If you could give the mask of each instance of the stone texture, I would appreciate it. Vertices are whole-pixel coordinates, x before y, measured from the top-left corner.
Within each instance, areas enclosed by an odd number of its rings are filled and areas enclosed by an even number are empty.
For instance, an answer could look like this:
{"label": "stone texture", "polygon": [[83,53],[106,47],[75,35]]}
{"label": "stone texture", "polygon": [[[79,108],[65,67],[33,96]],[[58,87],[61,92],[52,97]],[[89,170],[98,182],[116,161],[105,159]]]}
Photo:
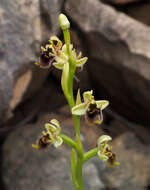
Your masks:
{"label": "stone texture", "polygon": [[[65,106],[53,113],[49,114],[46,113],[42,114],[38,114],[38,120],[34,123],[18,127],[10,134],[4,143],[1,154],[3,155],[2,170],[2,174],[5,190],[13,190],[18,189],[23,190],[29,188],[30,190],[35,189],[39,190],[41,189],[45,190],[50,189],[54,190],[67,189],[73,190],[71,179],[69,163],[70,149],[65,145],[58,149],[57,150],[51,146],[47,149],[42,151],[36,151],[31,148],[31,144],[35,142],[40,135],[45,123],[54,118],[58,119],[61,123],[63,133],[73,138],[74,138],[73,124],[70,116],[70,112],[67,106]],[[113,136],[112,144],[114,153],[115,152],[120,163],[119,167],[111,169],[105,168],[105,164],[96,157],[86,163],[84,169],[84,181],[86,190],[93,190],[91,189],[100,190],[110,189],[123,190],[145,190],[149,183],[150,169],[150,165],[149,161],[150,157],[150,145],[148,141],[145,142],[140,133],[139,126],[132,126],[132,133],[122,129],[127,129],[129,124],[120,118],[115,116],[109,123],[106,114],[105,117],[106,120],[101,128],[87,127],[82,119],[81,122],[82,139],[85,147],[89,149],[95,147],[98,136],[105,134]],[[114,130],[116,130],[118,134],[114,134]],[[135,135],[133,132],[136,130]],[[147,131],[148,135],[149,131]]]}
{"label": "stone texture", "polygon": [[[49,190],[47,189],[56,190],[64,190],[68,189],[72,190],[74,189],[71,181],[70,168],[69,158],[71,149],[64,145],[60,148],[56,149],[51,146],[47,149],[42,151],[37,151],[32,149],[31,144],[35,142],[36,138],[40,135],[43,128],[45,122],[48,122],[51,118],[55,118],[60,120],[63,127],[64,133],[73,136],[73,129],[71,125],[71,120],[64,115],[54,114],[46,114],[42,116],[41,115],[39,120],[35,124],[26,125],[22,128],[17,128],[17,130],[11,133],[4,144],[3,149],[3,165],[2,167],[5,190],[14,190],[18,189],[22,190],[26,189]],[[98,173],[95,163],[91,161],[86,165],[84,170],[85,176],[85,184],[86,190],[90,190],[93,189],[97,190],[101,190],[105,187],[102,181],[99,180]]]}
{"label": "stone texture", "polygon": [[145,1],[143,0],[102,0],[103,2],[107,2],[115,4],[119,5],[117,4],[122,5],[129,3],[133,3],[141,1]]}
{"label": "stone texture", "polygon": [[94,1],[90,0],[78,0],[76,1],[67,1],[65,7],[67,13],[79,26],[79,27],[86,36],[86,43],[88,43],[89,61],[88,67],[89,67],[88,71],[98,95],[102,98],[110,100],[112,108],[131,120],[142,123],[149,124],[150,98],[150,72],[149,74],[150,66],[150,35],[149,37],[150,28],[121,13],[97,0]]}
{"label": "stone texture", "polygon": [[150,26],[150,19],[149,15],[150,7],[150,2],[148,1],[143,1],[145,2],[134,4],[136,5],[130,6],[125,7],[127,8],[122,9],[124,13],[125,13],[135,19],[149,26]]}
{"label": "stone texture", "polygon": [[[56,25],[57,21],[56,19],[61,8],[63,0],[56,1],[56,0],[41,1],[37,0],[16,0],[12,1],[10,0],[1,1],[0,8],[0,37],[0,72],[1,76],[0,81],[0,116],[1,122],[11,116],[11,109],[14,109],[22,99],[26,93],[31,96],[32,93],[36,91],[40,87],[47,76],[49,72],[40,70],[37,72],[34,66],[30,66],[37,60],[37,56],[40,50],[40,45],[52,35],[58,33],[58,24]],[[19,86],[23,82],[17,82],[26,76],[28,79],[24,81],[24,85]],[[38,81],[34,82],[36,81],[38,74]],[[30,88],[34,84],[34,88]],[[16,95],[18,99],[16,101]]]}
{"label": "stone texture", "polygon": [[120,190],[135,190],[133,189],[140,190],[145,190],[149,183],[150,169],[150,161],[149,163],[150,155],[150,145],[146,146],[140,142],[134,134],[130,132],[128,132],[115,139],[113,143],[113,148],[117,155],[120,162],[120,166],[118,168],[110,169],[104,169],[102,177],[104,183],[104,180],[108,187],[109,188]]}

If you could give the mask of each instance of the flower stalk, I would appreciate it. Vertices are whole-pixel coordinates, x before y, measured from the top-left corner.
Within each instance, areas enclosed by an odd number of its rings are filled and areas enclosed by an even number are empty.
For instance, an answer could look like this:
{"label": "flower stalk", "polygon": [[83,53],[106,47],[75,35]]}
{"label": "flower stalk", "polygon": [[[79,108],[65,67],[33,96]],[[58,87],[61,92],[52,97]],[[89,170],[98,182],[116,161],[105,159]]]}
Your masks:
{"label": "flower stalk", "polygon": [[64,94],[69,105],[71,111],[74,124],[75,134],[75,140],[61,133],[61,125],[56,119],[52,119],[49,123],[45,124],[45,129],[42,133],[43,136],[38,140],[36,145],[32,145],[34,149],[39,149],[46,148],[49,144],[53,144],[57,148],[64,143],[68,145],[72,148],[71,157],[71,165],[72,179],[74,186],[76,190],[84,190],[83,178],[82,173],[83,168],[83,164],[93,157],[97,155],[101,160],[105,161],[107,166],[111,167],[115,166],[119,164],[116,160],[116,156],[112,151],[112,147],[108,143],[111,139],[111,137],[104,135],[99,138],[97,147],[84,153],[83,145],[81,140],[80,131],[80,118],[83,114],[86,120],[89,125],[93,126],[98,126],[102,123],[103,119],[102,111],[108,106],[109,102],[106,100],[95,100],[92,90],[83,93],[83,103],[81,99],[80,90],[78,90],[76,101],[73,94],[73,85],[76,69],[82,69],[87,60],[87,57],[82,57],[81,51],[77,56],[77,54],[71,43],[69,30],[70,26],[68,19],[64,14],[60,14],[58,20],[60,26],[63,32],[65,44],[64,44],[55,36],[51,37],[48,44],[44,47],[42,47],[42,54],[39,60],[36,64],[42,68],[48,68],[52,65],[58,69],[62,70],[61,83],[62,90]]}

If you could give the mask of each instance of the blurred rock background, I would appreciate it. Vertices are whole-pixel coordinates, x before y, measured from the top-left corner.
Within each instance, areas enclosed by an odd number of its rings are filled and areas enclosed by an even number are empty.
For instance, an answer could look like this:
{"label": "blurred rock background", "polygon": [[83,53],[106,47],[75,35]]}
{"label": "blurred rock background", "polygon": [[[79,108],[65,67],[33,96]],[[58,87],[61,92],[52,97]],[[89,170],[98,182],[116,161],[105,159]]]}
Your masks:
{"label": "blurred rock background", "polygon": [[71,22],[71,32],[72,42],[78,50],[82,51],[84,55],[90,57],[83,71],[77,75],[80,82],[75,81],[74,91],[81,87],[81,91],[93,89],[97,99],[106,99],[110,101],[110,106],[104,113],[104,122],[100,128],[94,127],[88,127],[82,119],[81,126],[83,141],[87,150],[92,147],[96,147],[97,138],[104,133],[113,136],[112,144],[121,164],[118,168],[110,169],[106,169],[103,162],[95,158],[85,165],[84,172],[84,178],[86,190],[150,190],[150,116],[150,26],[150,2],[146,0],[68,0],[0,0],[0,116],[0,190],[22,190],[26,189],[49,190],[63,190],[68,189],[73,190],[69,168],[69,161],[70,149],[64,145],[58,151],[51,147],[45,151],[39,152],[34,151],[31,146],[40,134],[44,124],[54,117],[62,122],[64,133],[74,137],[72,119],[60,87],[60,79],[61,73],[53,68],[46,70],[38,69],[33,63],[37,60],[40,53],[40,46],[45,44],[51,35],[57,35],[62,39],[62,34],[57,23],[57,18],[60,12],[65,13],[69,18]]}

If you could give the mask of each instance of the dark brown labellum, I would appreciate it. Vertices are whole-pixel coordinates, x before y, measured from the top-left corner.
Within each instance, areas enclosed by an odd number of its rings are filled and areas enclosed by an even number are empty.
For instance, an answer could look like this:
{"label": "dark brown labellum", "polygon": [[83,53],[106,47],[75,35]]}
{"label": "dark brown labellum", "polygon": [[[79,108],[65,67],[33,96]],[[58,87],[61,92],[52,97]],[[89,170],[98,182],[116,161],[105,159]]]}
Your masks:
{"label": "dark brown labellum", "polygon": [[44,135],[46,136],[41,137],[38,142],[39,147],[42,149],[47,148],[47,147],[50,143],[49,142],[49,135]]}
{"label": "dark brown labellum", "polygon": [[98,108],[97,107],[96,103],[92,104],[90,104],[85,116],[87,122],[92,125],[97,125],[97,121],[102,121],[103,120],[102,111]]}
{"label": "dark brown labellum", "polygon": [[42,55],[40,57],[40,66],[43,68],[49,68],[50,67],[52,62],[54,59],[54,57],[52,56],[46,55],[46,53],[42,53]]}

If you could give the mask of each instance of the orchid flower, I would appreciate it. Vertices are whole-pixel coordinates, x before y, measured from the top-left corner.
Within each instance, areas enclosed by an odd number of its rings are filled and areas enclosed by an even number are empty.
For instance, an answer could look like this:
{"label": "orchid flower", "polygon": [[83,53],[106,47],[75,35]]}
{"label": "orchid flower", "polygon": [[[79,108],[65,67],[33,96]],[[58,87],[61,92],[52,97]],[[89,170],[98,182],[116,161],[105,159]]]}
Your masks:
{"label": "orchid flower", "polygon": [[48,145],[53,144],[57,149],[63,142],[63,141],[61,137],[60,136],[61,129],[60,126],[59,122],[55,119],[53,119],[49,122],[51,123],[46,123],[45,126],[45,131],[42,132],[42,136],[38,141],[36,145],[33,144],[32,147],[36,149],[41,149],[46,148]]}
{"label": "orchid flower", "polygon": [[120,163],[116,161],[116,155],[112,152],[112,148],[108,143],[108,141],[111,141],[112,139],[110,136],[106,135],[102,135],[98,140],[98,157],[102,160],[106,162],[106,166],[110,168],[116,166],[120,165],[118,164]]}
{"label": "orchid flower", "polygon": [[108,106],[109,102],[106,100],[101,100],[95,101],[93,94],[92,96],[93,92],[92,90],[90,91],[84,92],[83,94],[83,98],[84,102],[79,104],[76,104],[72,109],[72,114],[77,115],[85,115],[85,118],[89,125],[98,125],[102,123],[103,119],[102,110]]}

